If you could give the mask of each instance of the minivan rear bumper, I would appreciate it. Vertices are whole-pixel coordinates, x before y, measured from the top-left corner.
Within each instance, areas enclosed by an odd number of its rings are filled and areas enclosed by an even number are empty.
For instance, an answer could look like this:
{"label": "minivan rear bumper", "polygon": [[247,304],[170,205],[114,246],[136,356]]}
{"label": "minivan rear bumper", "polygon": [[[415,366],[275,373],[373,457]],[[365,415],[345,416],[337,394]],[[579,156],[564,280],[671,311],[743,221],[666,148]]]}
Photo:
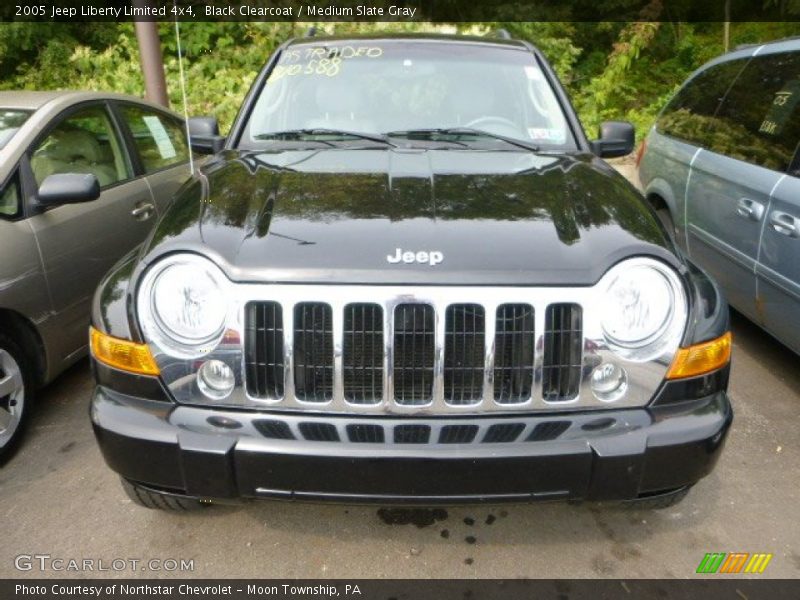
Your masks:
{"label": "minivan rear bumper", "polygon": [[[734,414],[724,391],[698,400],[645,409],[461,419],[369,418],[273,414],[183,406],[122,395],[102,386],[96,386],[90,411],[96,436],[107,464],[124,478],[157,490],[206,499],[272,498],[353,502],[447,504],[503,501],[522,502],[543,499],[627,500],[669,491],[694,484],[712,470],[718,458]],[[469,443],[441,443],[445,426],[476,426],[478,433]],[[381,427],[384,441],[354,441],[365,437],[353,434],[352,425]],[[428,427],[427,441],[397,435],[397,428],[410,425]],[[323,441],[310,441],[302,432],[326,432]],[[516,432],[514,441],[506,441],[508,432]]]}

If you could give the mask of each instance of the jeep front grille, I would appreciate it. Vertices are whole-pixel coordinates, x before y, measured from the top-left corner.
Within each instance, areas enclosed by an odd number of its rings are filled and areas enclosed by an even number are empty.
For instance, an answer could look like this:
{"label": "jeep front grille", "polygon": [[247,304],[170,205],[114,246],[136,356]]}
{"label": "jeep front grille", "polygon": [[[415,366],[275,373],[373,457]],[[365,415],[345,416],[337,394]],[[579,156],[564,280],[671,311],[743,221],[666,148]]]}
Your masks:
{"label": "jeep front grille", "polygon": [[431,402],[433,394],[435,338],[435,316],[432,306],[424,304],[400,304],[394,310],[394,401],[402,405],[425,405]]}
{"label": "jeep front grille", "polygon": [[[527,303],[449,302],[399,295],[380,300],[378,286],[364,302],[285,301],[255,301],[246,303],[244,330],[245,389],[252,400],[266,402],[270,407],[338,412],[423,413],[465,413],[507,409],[516,410],[573,403],[580,395],[584,362],[583,312],[580,303]],[[417,443],[429,433],[410,429],[393,431],[395,443]],[[464,443],[475,435],[473,429],[455,429],[441,433],[446,443]],[[376,432],[354,429],[349,436],[367,442],[376,440]],[[498,428],[487,435],[502,440],[519,433]],[[326,432],[311,432],[322,439]],[[319,287],[322,298],[326,288]]]}

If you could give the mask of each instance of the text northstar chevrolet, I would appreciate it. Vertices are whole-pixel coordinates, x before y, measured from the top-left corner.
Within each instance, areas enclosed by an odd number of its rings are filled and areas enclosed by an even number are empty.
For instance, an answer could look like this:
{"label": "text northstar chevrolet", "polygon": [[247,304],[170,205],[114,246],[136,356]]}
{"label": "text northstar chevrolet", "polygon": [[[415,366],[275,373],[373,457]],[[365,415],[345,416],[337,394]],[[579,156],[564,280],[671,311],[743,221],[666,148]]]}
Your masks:
{"label": "text northstar chevrolet", "polygon": [[733,416],[726,392],[731,348],[727,304],[712,281],[677,252],[660,222],[641,195],[599,157],[626,155],[633,147],[633,129],[624,122],[603,123],[599,140],[588,142],[552,69],[533,46],[509,39],[409,36],[352,39],[306,38],[282,44],[259,75],[224,145],[209,119],[205,146],[221,148],[180,190],[146,242],[110,272],[95,295],[90,342],[97,381],[90,414],[103,455],[135,503],[178,510],[238,498],[316,499],[416,504],[574,499],[635,500],[654,507],[674,503],[714,467]]}

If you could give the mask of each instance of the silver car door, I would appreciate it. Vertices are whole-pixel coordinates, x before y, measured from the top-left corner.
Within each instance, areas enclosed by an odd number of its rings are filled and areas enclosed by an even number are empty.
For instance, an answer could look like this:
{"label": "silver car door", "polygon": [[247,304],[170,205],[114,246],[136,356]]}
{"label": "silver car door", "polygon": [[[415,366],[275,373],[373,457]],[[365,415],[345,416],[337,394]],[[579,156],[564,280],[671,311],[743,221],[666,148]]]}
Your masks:
{"label": "silver car door", "polygon": [[796,352],[800,354],[800,171],[797,176],[785,175],[776,187],[773,195],[762,240],[758,266],[758,290],[759,304],[765,328]]}
{"label": "silver car door", "polygon": [[169,114],[146,106],[129,103],[120,103],[118,107],[122,120],[127,128],[156,202],[159,213],[163,213],[178,189],[190,176],[189,149],[186,139],[186,131],[182,121]]}
{"label": "silver car door", "polygon": [[687,190],[688,204],[688,244],[690,257],[708,271],[724,289],[731,305],[752,319],[759,320],[756,308],[755,269],[760,237],[769,204],[769,194],[779,178],[775,172],[713,152],[701,151],[695,159]]}
{"label": "silver car door", "polygon": [[155,210],[149,188],[142,177],[133,177],[129,157],[105,105],[101,103],[83,105],[62,117],[29,152],[29,164],[37,187],[49,175],[56,173],[91,173],[97,177],[101,187],[99,199],[85,203],[60,205],[32,216],[29,220],[38,242],[54,308],[63,329],[63,352],[67,354],[80,352],[86,344],[91,297],[101,278],[119,258],[145,238],[154,221]]}

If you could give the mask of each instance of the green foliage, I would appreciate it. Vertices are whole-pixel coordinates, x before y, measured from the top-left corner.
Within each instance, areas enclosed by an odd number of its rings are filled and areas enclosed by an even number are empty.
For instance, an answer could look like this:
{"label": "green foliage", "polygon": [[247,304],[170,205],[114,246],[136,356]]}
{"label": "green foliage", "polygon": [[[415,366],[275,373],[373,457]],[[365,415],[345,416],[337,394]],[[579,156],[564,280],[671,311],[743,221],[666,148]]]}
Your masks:
{"label": "green foliage", "polygon": [[[515,37],[533,42],[548,57],[568,91],[590,137],[603,119],[626,119],[635,123],[639,137],[646,133],[659,110],[690,73],[705,62],[723,52],[722,23],[679,23],[663,22],[594,23],[564,22],[500,22],[445,25],[406,23],[270,23],[202,22],[181,24],[180,29],[190,115],[213,114],[219,118],[223,132],[229,128],[248,89],[272,51],[286,38],[301,35],[313,24],[323,33],[349,35],[383,31],[409,32],[427,30],[483,35],[502,26]],[[34,23],[6,23],[0,26],[0,89],[102,89],[142,96],[145,92],[133,24],[84,23],[74,24]],[[732,23],[730,45],[759,43],[800,33],[800,24],[783,21],[779,23]],[[182,112],[182,98],[174,23],[162,23],[159,27],[171,106]],[[768,0],[783,5],[787,13],[795,10],[797,0]],[[645,10],[660,11],[662,2],[654,0]]]}

